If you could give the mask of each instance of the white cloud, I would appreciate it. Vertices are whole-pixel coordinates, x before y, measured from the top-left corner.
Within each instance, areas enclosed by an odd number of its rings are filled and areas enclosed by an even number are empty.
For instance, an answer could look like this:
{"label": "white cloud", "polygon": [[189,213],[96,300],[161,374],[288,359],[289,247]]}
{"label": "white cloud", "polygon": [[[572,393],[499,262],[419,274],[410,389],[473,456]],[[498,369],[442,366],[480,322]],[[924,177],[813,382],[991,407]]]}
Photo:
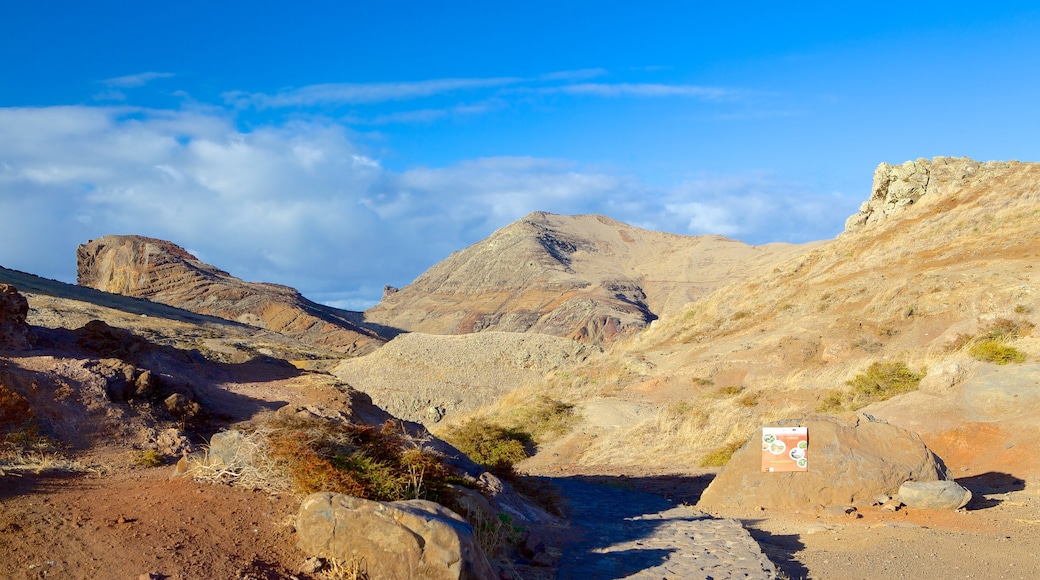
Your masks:
{"label": "white cloud", "polygon": [[721,233],[762,242],[766,236],[797,237],[845,219],[828,199],[817,201],[817,193],[766,175],[693,180],[672,188],[650,188],[632,176],[585,168],[569,161],[523,157],[500,157],[471,160],[440,168],[416,168],[401,172],[386,170],[372,153],[356,145],[343,127],[327,122],[292,121],[242,132],[227,113],[212,109],[172,110],[82,106],[72,107],[0,109],[0,214],[6,218],[0,233],[0,265],[68,281],[75,279],[75,246],[108,233],[139,234],[166,239],[197,250],[208,261],[242,278],[293,285],[314,299],[358,306],[379,299],[383,284],[405,285],[434,263],[534,210],[562,213],[602,213],[631,224],[681,233]]}
{"label": "white cloud", "polygon": [[175,76],[173,73],[163,72],[144,72],[138,74],[123,76],[102,80],[101,83],[111,87],[128,88],[133,88],[142,86],[156,79],[167,78]]}
{"label": "white cloud", "polygon": [[625,96],[646,97],[691,97],[705,99],[716,99],[732,95],[734,91],[722,88],[687,85],[678,85],[639,83],[579,83],[544,89],[547,92],[559,92],[577,95],[587,95],[605,97],[621,97]]}
{"label": "white cloud", "polygon": [[259,109],[344,104],[368,104],[415,99],[459,91],[500,87],[520,83],[523,79],[512,77],[499,78],[439,79],[411,82],[371,83],[335,83],[312,85],[273,94],[230,92],[224,94],[226,102],[240,107],[251,106]]}

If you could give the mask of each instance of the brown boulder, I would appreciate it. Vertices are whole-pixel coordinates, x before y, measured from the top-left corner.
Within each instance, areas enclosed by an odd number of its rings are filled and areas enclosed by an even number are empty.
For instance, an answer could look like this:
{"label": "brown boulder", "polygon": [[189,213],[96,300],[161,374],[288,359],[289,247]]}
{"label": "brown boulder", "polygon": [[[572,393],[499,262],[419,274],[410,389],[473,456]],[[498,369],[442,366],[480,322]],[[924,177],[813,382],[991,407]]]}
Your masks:
{"label": "brown boulder", "polygon": [[789,510],[803,510],[829,506],[844,506],[868,503],[880,495],[895,496],[905,481],[933,481],[950,479],[944,463],[928,449],[918,435],[860,413],[852,418],[820,416],[784,420],[768,425],[785,427],[804,426],[808,428],[809,444],[808,448],[809,472],[761,472],[761,434],[760,430],[736,453],[704,492],[698,506],[703,509],[760,507]]}
{"label": "brown boulder", "polygon": [[32,341],[32,332],[26,321],[29,308],[27,299],[20,294],[14,286],[6,284],[0,284],[0,348],[15,349],[26,349],[31,347]]}
{"label": "brown boulder", "polygon": [[496,577],[487,559],[477,543],[471,526],[456,514],[436,503],[422,500],[414,500],[385,503],[366,500],[347,495],[328,493],[316,493],[307,497],[301,505],[296,525],[301,549],[310,555],[357,565],[373,580],[384,579],[404,580],[421,578],[426,580],[489,579]]}

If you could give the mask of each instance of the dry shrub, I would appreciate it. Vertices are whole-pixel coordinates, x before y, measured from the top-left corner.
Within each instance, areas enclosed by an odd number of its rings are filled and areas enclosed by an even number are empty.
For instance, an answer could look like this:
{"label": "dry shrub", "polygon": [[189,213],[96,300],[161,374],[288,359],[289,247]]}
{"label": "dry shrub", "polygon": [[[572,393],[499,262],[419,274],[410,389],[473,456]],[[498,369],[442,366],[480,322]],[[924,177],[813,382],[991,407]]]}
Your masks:
{"label": "dry shrub", "polygon": [[449,484],[457,479],[437,454],[421,446],[421,442],[409,437],[398,422],[390,421],[379,427],[364,425],[335,423],[318,419],[276,416],[266,427],[266,439],[270,455],[284,467],[297,491],[306,494],[321,491],[349,494],[360,498],[381,501],[424,499],[445,503],[452,500]]}

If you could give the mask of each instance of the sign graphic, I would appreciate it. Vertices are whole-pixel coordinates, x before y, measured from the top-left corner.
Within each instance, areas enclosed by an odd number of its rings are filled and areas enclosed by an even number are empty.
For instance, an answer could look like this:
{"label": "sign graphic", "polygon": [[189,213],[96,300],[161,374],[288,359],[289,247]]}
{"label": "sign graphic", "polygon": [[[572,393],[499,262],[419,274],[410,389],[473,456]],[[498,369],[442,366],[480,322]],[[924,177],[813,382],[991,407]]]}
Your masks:
{"label": "sign graphic", "polygon": [[808,471],[808,442],[807,427],[763,427],[762,432],[762,472],[772,472]]}

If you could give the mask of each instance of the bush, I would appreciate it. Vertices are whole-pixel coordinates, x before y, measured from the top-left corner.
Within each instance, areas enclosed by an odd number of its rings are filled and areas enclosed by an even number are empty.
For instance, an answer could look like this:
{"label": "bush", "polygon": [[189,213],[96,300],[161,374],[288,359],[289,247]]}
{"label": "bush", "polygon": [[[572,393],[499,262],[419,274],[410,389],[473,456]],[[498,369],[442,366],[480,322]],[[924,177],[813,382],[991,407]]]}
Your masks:
{"label": "bush", "polygon": [[1014,347],[1004,344],[1001,340],[990,339],[977,343],[969,349],[969,355],[978,360],[985,362],[991,362],[999,365],[1003,365],[1011,363],[1021,363],[1025,361],[1026,355]]}
{"label": "bush", "polygon": [[411,499],[427,499],[441,503],[451,502],[453,496],[448,486],[458,480],[447,467],[440,456],[422,447],[405,433],[400,424],[392,420],[379,427],[364,425],[332,423],[324,420],[278,417],[263,426],[269,454],[284,467],[298,492],[306,494],[322,491],[342,493],[377,501],[393,501]]}
{"label": "bush", "polygon": [[165,464],[165,457],[153,448],[148,450],[135,452],[132,462],[135,465],[143,467],[158,467]]}
{"label": "bush", "polygon": [[484,419],[472,418],[461,424],[448,429],[444,438],[477,463],[498,472],[511,472],[514,464],[529,457],[528,449],[533,443],[533,438],[529,433],[517,428],[508,428]]}
{"label": "bush", "polygon": [[574,405],[563,402],[541,394],[531,406],[521,407],[517,412],[516,422],[526,427],[532,438],[539,441],[550,435],[562,435],[569,431],[577,421],[578,417],[574,410]]}
{"label": "bush", "polygon": [[874,362],[863,372],[846,382],[851,389],[846,391],[831,390],[817,408],[818,412],[830,412],[853,411],[875,402],[883,401],[898,395],[916,390],[924,374],[924,369],[919,372],[914,372],[903,362]]}
{"label": "bush", "polygon": [[718,448],[708,453],[701,460],[700,467],[722,467],[729,461],[734,453],[742,447],[743,443],[738,442],[734,442]]}

